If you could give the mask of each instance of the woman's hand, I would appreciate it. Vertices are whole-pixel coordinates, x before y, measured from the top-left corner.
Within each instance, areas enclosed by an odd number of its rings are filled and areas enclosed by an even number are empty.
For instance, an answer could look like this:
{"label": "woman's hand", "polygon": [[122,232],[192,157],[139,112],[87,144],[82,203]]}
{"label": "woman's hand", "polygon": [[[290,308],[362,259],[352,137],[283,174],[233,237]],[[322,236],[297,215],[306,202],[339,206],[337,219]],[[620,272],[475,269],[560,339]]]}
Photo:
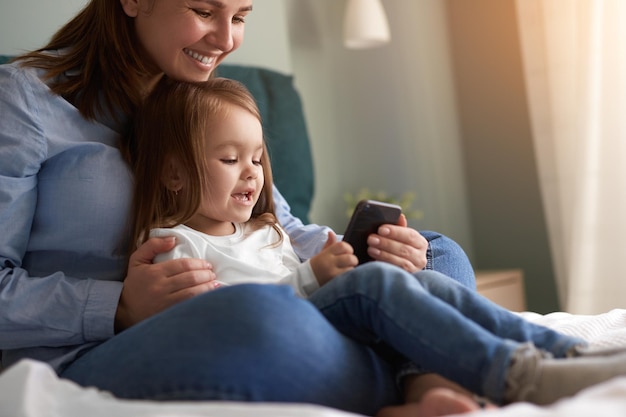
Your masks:
{"label": "woman's hand", "polygon": [[367,240],[368,246],[368,253],[372,258],[376,260],[390,263],[400,267],[409,272],[413,273],[423,269],[427,264],[426,254],[428,247],[428,242],[420,233],[413,229],[407,227],[407,220],[403,213],[397,225],[383,225],[378,228],[378,233],[370,235]]}
{"label": "woman's hand", "polygon": [[311,258],[310,261],[311,267],[320,286],[322,286],[336,276],[353,268],[358,265],[358,260],[351,245],[345,242],[338,242],[335,234],[329,231],[328,238],[321,252]]}
{"label": "woman's hand", "polygon": [[115,318],[115,331],[119,332],[179,302],[213,289],[219,286],[215,280],[215,274],[212,269],[212,265],[202,259],[174,259],[153,265],[153,260],[156,255],[171,250],[176,244],[174,237],[154,238],[148,240],[131,255],[129,262],[127,275],[124,282]]}

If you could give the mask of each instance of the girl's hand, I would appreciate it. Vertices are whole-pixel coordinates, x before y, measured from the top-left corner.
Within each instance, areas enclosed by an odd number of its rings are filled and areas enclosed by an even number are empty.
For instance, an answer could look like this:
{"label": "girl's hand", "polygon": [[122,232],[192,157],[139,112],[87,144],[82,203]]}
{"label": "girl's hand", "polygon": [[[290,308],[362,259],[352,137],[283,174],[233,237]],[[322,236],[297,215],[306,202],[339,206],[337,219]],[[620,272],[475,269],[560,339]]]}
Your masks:
{"label": "girl's hand", "polygon": [[335,234],[329,231],[328,239],[321,252],[310,259],[311,267],[321,287],[322,286],[336,276],[353,268],[358,265],[358,259],[354,254],[352,246],[345,242],[338,242]]}
{"label": "girl's hand", "polygon": [[212,265],[202,259],[175,259],[156,264],[151,263],[156,255],[170,250],[177,244],[172,236],[167,238],[152,238],[139,247],[130,257],[127,275],[124,282],[115,318],[115,331],[119,332],[179,302],[213,289],[219,286],[215,280],[215,274],[212,270]]}
{"label": "girl's hand", "polygon": [[371,234],[368,238],[368,253],[373,259],[390,263],[400,267],[411,273],[419,271],[425,267],[427,262],[426,255],[428,247],[428,242],[420,233],[413,229],[407,227],[407,219],[403,213],[397,225],[383,225],[379,227],[377,234]]}

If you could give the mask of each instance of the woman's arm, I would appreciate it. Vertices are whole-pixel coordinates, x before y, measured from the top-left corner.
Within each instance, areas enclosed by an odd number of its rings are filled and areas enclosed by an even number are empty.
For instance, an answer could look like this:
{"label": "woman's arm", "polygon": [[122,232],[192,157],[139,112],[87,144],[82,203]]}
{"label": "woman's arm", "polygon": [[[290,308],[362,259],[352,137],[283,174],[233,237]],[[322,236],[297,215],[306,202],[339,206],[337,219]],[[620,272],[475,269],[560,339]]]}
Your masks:
{"label": "woman's arm", "polygon": [[[61,272],[39,273],[28,270],[29,259],[27,254],[45,250],[46,233],[62,235],[67,232],[63,223],[52,230],[45,230],[45,221],[35,221],[36,208],[42,203],[42,186],[39,181],[39,171],[46,162],[50,151],[44,135],[55,133],[47,131],[40,118],[46,111],[42,107],[50,104],[50,96],[33,73],[27,73],[12,65],[0,66],[0,173],[0,270],[0,299],[3,307],[0,316],[0,349],[9,349],[39,346],[61,346],[105,339],[113,334],[113,318],[122,286],[121,282],[99,281],[73,277]],[[59,251],[50,255],[56,260],[68,254]],[[35,242],[31,241],[32,234],[37,234],[41,237]],[[40,207],[42,216],[53,215]]]}
{"label": "woman's arm", "polygon": [[[211,290],[217,287],[212,265],[203,259],[191,258],[178,259],[168,255],[175,247],[176,241],[175,237],[151,238],[131,255],[126,276],[115,316],[115,331],[119,332],[133,325],[182,301]],[[161,254],[165,254],[166,259],[156,264],[154,262]]]}
{"label": "woman's arm", "polygon": [[314,224],[304,225],[301,220],[292,215],[289,206],[287,202],[274,185],[273,192],[273,196],[276,209],[276,214],[279,222],[290,238],[295,251],[302,261],[308,259],[321,251],[327,239],[328,235],[333,230],[327,227]]}

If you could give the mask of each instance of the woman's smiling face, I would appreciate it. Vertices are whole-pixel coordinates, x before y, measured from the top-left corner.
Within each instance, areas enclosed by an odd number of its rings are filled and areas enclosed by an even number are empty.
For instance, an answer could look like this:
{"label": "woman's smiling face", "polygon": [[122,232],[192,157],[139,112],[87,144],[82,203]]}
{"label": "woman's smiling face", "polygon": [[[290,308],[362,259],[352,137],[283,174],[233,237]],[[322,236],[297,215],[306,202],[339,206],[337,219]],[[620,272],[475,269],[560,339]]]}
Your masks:
{"label": "woman's smiling face", "polygon": [[142,48],[146,66],[154,72],[155,77],[160,77],[162,72],[174,79],[185,81],[205,81],[218,64],[229,54],[241,45],[244,35],[245,18],[252,9],[252,0],[120,0],[126,14],[135,19],[135,29]]}

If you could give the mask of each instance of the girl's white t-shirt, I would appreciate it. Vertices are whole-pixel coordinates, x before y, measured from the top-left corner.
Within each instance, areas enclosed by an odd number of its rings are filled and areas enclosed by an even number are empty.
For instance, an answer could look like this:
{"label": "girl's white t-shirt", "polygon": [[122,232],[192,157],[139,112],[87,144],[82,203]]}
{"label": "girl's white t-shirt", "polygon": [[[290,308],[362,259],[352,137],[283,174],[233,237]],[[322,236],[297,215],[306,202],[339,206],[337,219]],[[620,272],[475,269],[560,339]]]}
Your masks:
{"label": "girl's white t-shirt", "polygon": [[218,280],[222,285],[232,285],[244,283],[257,283],[291,285],[298,295],[305,298],[320,287],[308,261],[302,262],[297,256],[286,233],[280,228],[283,238],[279,245],[279,236],[276,230],[269,225],[254,230],[249,223],[235,224],[235,233],[227,236],[211,236],[181,224],[173,228],[158,228],[151,230],[150,237],[159,237],[174,236],[177,241],[175,248],[168,252],[157,255],[155,263],[177,258],[197,258],[204,259],[211,263]]}

